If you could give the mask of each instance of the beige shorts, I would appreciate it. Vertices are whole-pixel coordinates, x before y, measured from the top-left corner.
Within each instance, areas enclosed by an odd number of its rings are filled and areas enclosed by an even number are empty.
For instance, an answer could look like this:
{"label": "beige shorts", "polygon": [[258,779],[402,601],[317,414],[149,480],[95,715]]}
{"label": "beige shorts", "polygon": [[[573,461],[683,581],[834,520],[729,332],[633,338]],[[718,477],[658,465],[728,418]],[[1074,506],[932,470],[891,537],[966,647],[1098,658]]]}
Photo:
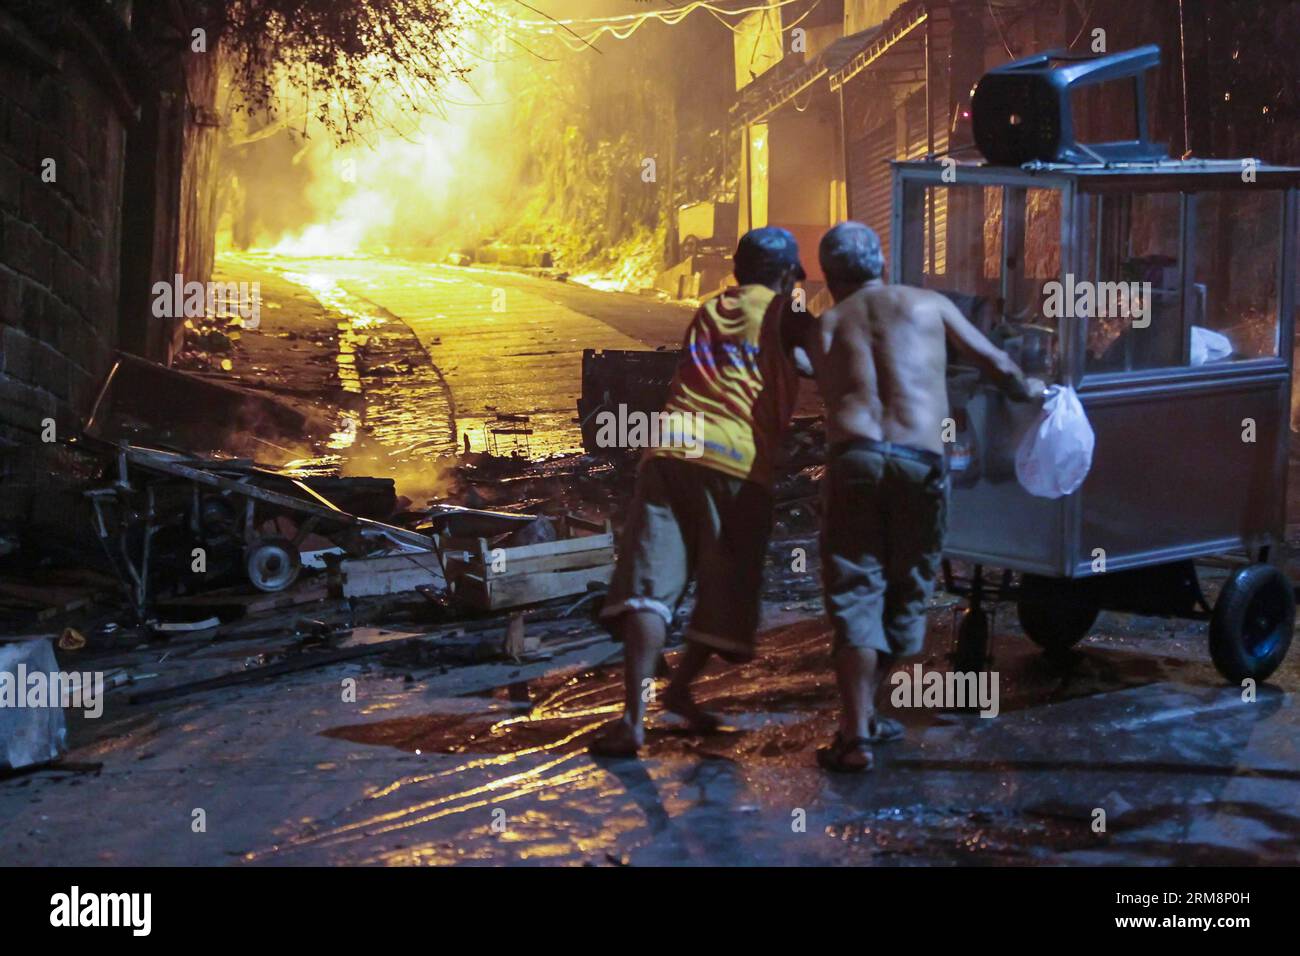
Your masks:
{"label": "beige shorts", "polygon": [[714,649],[728,660],[739,661],[753,658],[759,618],[762,576],[772,519],[772,498],[764,486],[684,460],[658,457],[645,460],[639,471],[634,502],[619,541],[618,561],[600,618],[617,638],[616,619],[630,611],[653,611],[669,625],[691,579],[697,582],[696,601],[685,638]]}
{"label": "beige shorts", "polygon": [[845,646],[875,650],[893,656],[909,656],[921,652],[926,632],[926,608],[940,563],[946,527],[948,488],[943,457],[935,453],[868,439],[838,444],[831,449],[822,491],[824,508],[821,541],[822,578],[826,608],[833,629],[835,650]]}

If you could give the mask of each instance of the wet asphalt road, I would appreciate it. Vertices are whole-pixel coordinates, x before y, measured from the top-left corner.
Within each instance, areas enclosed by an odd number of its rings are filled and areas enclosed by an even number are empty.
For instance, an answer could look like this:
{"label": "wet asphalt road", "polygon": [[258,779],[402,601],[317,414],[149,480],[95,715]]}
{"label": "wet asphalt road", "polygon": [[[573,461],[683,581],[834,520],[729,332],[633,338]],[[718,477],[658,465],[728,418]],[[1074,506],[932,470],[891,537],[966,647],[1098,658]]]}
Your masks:
{"label": "wet asphalt road", "polygon": [[[1042,864],[1293,863],[1300,859],[1300,717],[1296,658],[1249,703],[1221,682],[1207,661],[1202,626],[1103,615],[1096,634],[1064,665],[1049,665],[1017,631],[1009,609],[999,615],[993,652],[1000,683],[1000,713],[990,718],[938,708],[899,708],[908,736],[877,748],[878,768],[860,779],[830,776],[815,767],[814,752],[834,728],[828,637],[820,621],[802,607],[770,616],[760,660],[739,669],[715,666],[701,679],[700,699],[725,717],[724,731],[703,738],[689,735],[658,710],[642,760],[600,761],[585,753],[586,739],[618,709],[617,648],[604,642],[544,664],[483,664],[442,673],[355,664],[145,707],[111,696],[105,719],[74,726],[73,762],[103,765],[94,773],[43,772],[0,781],[0,862],[31,864],[778,864],[945,865]],[[941,597],[934,608],[923,667],[944,668],[953,611]],[[340,692],[349,677],[358,683],[355,703]],[[199,809],[206,829],[193,831]]]}
{"label": "wet asphalt road", "polygon": [[692,313],[690,308],[644,296],[607,292],[524,274],[373,257],[305,259],[256,255],[223,257],[222,270],[239,277],[242,270],[270,270],[311,292],[328,308],[344,316],[343,351],[359,344],[363,361],[372,345],[394,331],[412,337],[413,364],[424,371],[423,380],[412,382],[403,357],[399,395],[377,383],[365,424],[378,430],[382,441],[399,448],[422,442],[432,450],[448,450],[468,436],[474,451],[490,449],[492,419],[500,414],[528,416],[531,436],[502,434],[495,437],[500,454],[526,450],[530,457],[582,450],[575,408],[581,388],[581,358],[583,349],[677,348]]}

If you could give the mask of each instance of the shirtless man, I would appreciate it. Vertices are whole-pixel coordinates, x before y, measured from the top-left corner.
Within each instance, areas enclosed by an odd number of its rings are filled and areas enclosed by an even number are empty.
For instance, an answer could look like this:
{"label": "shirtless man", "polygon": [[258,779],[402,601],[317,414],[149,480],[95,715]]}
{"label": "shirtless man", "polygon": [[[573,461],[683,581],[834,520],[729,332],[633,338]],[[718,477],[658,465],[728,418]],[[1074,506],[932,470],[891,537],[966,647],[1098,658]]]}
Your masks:
{"label": "shirtless man", "polygon": [[873,765],[872,743],[901,736],[899,722],[875,714],[874,699],[882,676],[897,657],[918,654],[925,639],[926,606],[940,561],[946,527],[947,483],[941,433],[948,409],[945,375],[947,342],[1016,400],[1029,400],[1042,391],[1042,383],[1025,379],[1014,362],[985,338],[943,294],[918,288],[883,284],[884,257],[877,235],[866,225],[849,221],[830,229],[820,244],[819,259],[835,304],[818,318],[810,318],[789,342],[796,362],[816,378],[826,409],[828,468],[823,483],[824,506],[821,551],[824,599],[834,633],[834,662],[842,703],[840,727],[831,745],[818,751],[819,764],[830,770],[861,773]]}

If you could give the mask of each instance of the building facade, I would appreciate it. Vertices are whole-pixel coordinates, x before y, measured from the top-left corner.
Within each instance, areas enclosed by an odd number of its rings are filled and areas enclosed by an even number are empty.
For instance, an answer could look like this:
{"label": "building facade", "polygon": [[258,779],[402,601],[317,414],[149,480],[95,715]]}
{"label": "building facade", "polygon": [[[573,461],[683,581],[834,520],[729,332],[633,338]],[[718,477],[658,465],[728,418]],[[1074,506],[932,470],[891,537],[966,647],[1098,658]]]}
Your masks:
{"label": "building facade", "polygon": [[72,524],[76,482],[85,467],[62,440],[74,435],[115,352],[121,348],[164,363],[170,359],[179,329],[152,317],[151,285],[178,272],[202,282],[210,276],[212,227],[208,182],[214,126],[215,51],[194,52],[197,5],[180,0],[134,3],[130,0],[0,0],[0,485],[0,522],[34,528]]}
{"label": "building facade", "polygon": [[[1148,91],[1155,136],[1178,155],[1185,149],[1184,118],[1205,112],[1186,109],[1184,74],[1206,55],[1204,43],[1181,43],[1190,30],[1200,35],[1208,29],[1201,3],[1192,3],[1191,22],[1179,23],[1178,5],[1134,5],[1102,0],[1084,6],[1067,0],[810,0],[806,3],[771,3],[768,10],[753,15],[736,35],[737,92],[730,116],[740,130],[738,230],[769,224],[788,227],[800,240],[814,293],[822,279],[815,265],[816,240],[829,225],[849,217],[876,228],[889,254],[890,161],[944,155],[975,159],[969,112],[971,91],[980,77],[993,66],[1037,52],[1060,49],[1076,56],[1115,51],[1155,42],[1163,48],[1163,61]],[[984,215],[982,210],[949,210],[941,198],[927,211],[927,271],[943,277],[948,215]],[[1091,98],[1075,106],[1088,122],[1104,127],[1110,114],[1123,106]],[[1214,154],[1209,129],[1201,137],[1200,153]]]}

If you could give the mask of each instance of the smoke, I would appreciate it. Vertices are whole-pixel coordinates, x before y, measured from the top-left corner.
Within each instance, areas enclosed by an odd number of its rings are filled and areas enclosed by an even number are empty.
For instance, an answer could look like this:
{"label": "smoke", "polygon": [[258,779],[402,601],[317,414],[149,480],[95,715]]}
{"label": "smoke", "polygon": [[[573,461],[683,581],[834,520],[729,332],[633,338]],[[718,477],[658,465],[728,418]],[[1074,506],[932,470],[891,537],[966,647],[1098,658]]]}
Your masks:
{"label": "smoke", "polygon": [[[228,175],[219,245],[224,249],[264,249],[287,255],[336,256],[369,253],[395,253],[439,257],[475,244],[507,225],[523,147],[512,131],[511,63],[481,58],[466,77],[451,80],[436,100],[412,105],[395,79],[374,89],[374,117],[343,145],[302,117],[306,110],[285,106],[277,131],[265,126],[246,131],[235,128],[222,160]],[[464,28],[462,50],[479,50],[485,40],[471,25]]]}
{"label": "smoke", "polygon": [[[599,51],[560,42],[563,30],[500,32],[521,10],[506,2],[490,8],[486,0],[461,0],[483,16],[460,24],[455,49],[466,74],[450,81],[434,100],[412,104],[397,74],[379,64],[373,98],[375,117],[343,146],[308,119],[310,109],[285,107],[282,130],[263,125],[261,116],[250,130],[234,129],[222,163],[230,175],[218,248],[269,250],[283,255],[324,256],[382,253],[437,260],[496,241],[515,250],[547,251],[562,268],[599,275],[617,287],[644,285],[662,265],[665,231],[678,202],[710,194],[723,144],[706,140],[703,130],[681,131],[700,140],[701,169],[671,160],[677,135],[676,100],[701,98],[697,75],[708,73],[707,28],[726,29],[703,18],[690,27],[647,27],[628,43],[605,38]],[[606,0],[533,3],[557,15],[627,13],[626,4]],[[642,177],[650,159],[660,162],[659,179],[649,183]],[[647,71],[646,63],[664,64],[664,69]]]}
{"label": "smoke", "polygon": [[[408,252],[419,248],[439,256],[478,241],[499,227],[508,205],[515,170],[505,113],[501,106],[447,106],[445,116],[425,116],[410,131],[382,127],[367,135],[367,141],[341,147],[319,141],[312,144],[305,159],[312,177],[305,195],[315,221],[301,231],[281,236],[271,248],[285,254],[347,254],[361,252]],[[488,97],[494,90],[480,89]]]}

